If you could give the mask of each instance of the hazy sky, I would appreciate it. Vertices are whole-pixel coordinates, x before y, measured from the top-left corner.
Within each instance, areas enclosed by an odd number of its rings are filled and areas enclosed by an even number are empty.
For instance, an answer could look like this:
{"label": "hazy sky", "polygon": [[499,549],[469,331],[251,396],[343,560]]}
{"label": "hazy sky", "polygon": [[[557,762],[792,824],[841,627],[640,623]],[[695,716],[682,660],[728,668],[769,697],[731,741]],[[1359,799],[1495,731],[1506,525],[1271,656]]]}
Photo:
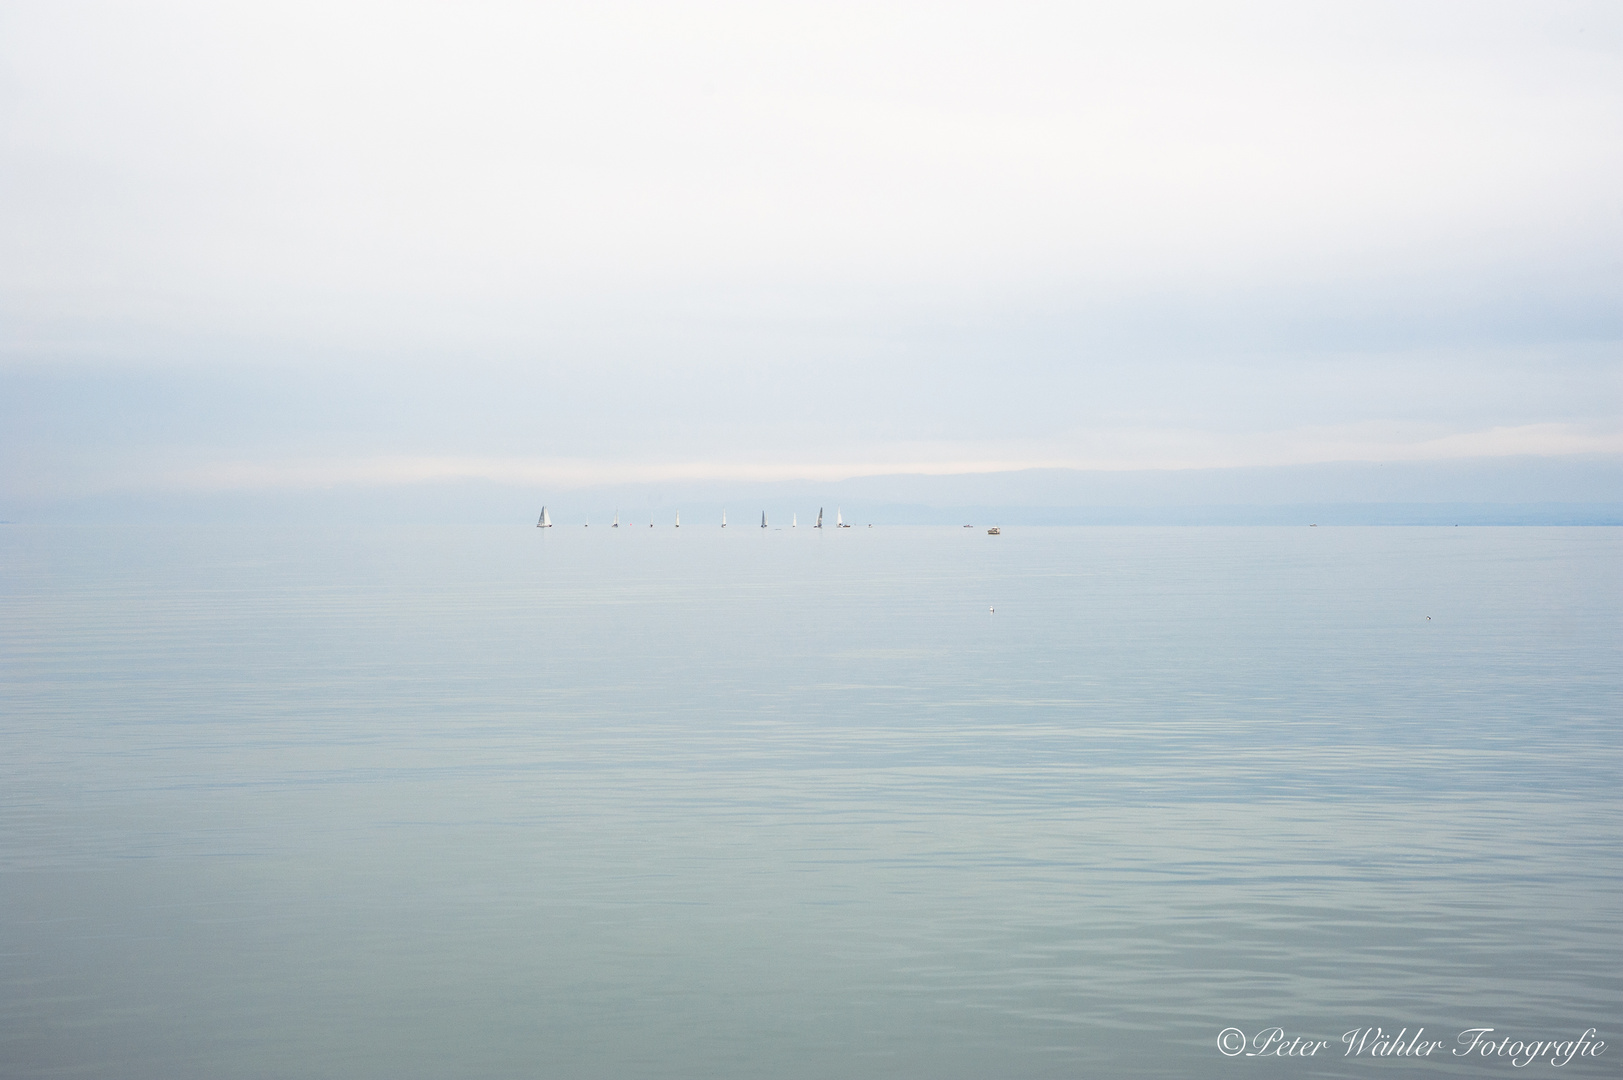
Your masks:
{"label": "hazy sky", "polygon": [[287,486],[466,475],[550,485],[672,476],[829,478],[906,469],[944,473],[1037,465],[1145,468],[1623,452],[1623,7],[1615,3],[1079,4],[75,4],[0,4],[0,403],[6,493]]}

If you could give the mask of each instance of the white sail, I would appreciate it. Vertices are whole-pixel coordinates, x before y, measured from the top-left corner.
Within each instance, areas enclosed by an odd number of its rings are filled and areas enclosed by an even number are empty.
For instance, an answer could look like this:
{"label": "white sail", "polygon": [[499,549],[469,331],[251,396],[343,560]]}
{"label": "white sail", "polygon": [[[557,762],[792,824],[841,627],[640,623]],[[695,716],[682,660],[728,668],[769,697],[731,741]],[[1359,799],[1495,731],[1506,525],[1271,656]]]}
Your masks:
{"label": "white sail", "polygon": [[843,516],[841,511],[837,508],[836,528],[844,527],[843,522]]}
{"label": "white sail", "polygon": [[791,528],[798,528],[798,514],[792,514],[792,523]]}
{"label": "white sail", "polygon": [[761,528],[765,530],[768,526],[766,513],[763,509],[761,520]]}
{"label": "white sail", "polygon": [[543,506],[537,525],[538,528],[548,528],[552,526],[552,523],[546,507]]}
{"label": "white sail", "polygon": [[611,525],[612,528],[618,528],[619,526],[618,514],[616,510],[613,521]]}
{"label": "white sail", "polygon": [[814,527],[819,529],[823,528],[823,509],[819,507],[817,518]]}
{"label": "white sail", "polygon": [[675,515],[675,527],[680,529],[680,514],[678,510]]}
{"label": "white sail", "polygon": [[727,526],[726,513],[724,509],[722,513],[721,527],[725,528]]}

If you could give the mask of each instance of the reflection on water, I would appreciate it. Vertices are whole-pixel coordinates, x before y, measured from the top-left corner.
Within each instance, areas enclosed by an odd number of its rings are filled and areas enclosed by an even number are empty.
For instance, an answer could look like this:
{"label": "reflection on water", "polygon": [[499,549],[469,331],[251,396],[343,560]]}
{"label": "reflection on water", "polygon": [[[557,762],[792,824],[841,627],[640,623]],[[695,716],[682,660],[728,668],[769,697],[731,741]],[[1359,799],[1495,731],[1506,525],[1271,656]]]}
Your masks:
{"label": "reflection on water", "polygon": [[[1623,718],[1623,531],[1612,529],[1027,529],[989,538],[978,530],[70,529],[2,529],[4,686],[0,690],[0,1073],[44,1077],[790,1077],[1367,1076],[1384,1063],[1340,1058],[1342,1032],[1374,1024],[1443,1039],[1482,1025],[1523,1038],[1572,1038],[1591,1026],[1618,1048],[1563,1075],[1616,1075],[1622,1049],[1619,718]],[[1329,1057],[1269,1064],[1218,1054],[1217,1033],[1230,1025],[1330,1040]],[[1439,1077],[1518,1072],[1508,1062],[1432,1058],[1406,1066]]]}

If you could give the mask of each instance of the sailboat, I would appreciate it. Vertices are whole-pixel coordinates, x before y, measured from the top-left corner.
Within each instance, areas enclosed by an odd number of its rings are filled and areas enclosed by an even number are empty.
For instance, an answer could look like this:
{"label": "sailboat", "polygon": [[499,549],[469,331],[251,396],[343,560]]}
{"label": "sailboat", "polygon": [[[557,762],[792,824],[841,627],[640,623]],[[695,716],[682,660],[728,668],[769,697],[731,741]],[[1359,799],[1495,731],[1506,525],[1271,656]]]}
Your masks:
{"label": "sailboat", "polygon": [[548,528],[552,527],[552,523],[546,507],[544,505],[537,523],[537,528]]}
{"label": "sailboat", "polygon": [[680,529],[680,514],[678,510],[675,515],[675,527]]}
{"label": "sailboat", "polygon": [[616,510],[616,512],[613,521],[610,528],[619,528],[618,514]]}
{"label": "sailboat", "polygon": [[765,530],[768,526],[766,513],[763,509],[761,520],[761,528]]}
{"label": "sailboat", "polygon": [[814,528],[823,529],[823,509],[819,508],[817,519]]}
{"label": "sailboat", "polygon": [[792,521],[791,528],[798,528],[798,518],[797,514],[792,514]]}
{"label": "sailboat", "polygon": [[850,527],[843,523],[843,513],[837,508],[836,528],[843,528]]}
{"label": "sailboat", "polygon": [[724,509],[722,513],[721,527],[723,528],[727,527],[726,514]]}

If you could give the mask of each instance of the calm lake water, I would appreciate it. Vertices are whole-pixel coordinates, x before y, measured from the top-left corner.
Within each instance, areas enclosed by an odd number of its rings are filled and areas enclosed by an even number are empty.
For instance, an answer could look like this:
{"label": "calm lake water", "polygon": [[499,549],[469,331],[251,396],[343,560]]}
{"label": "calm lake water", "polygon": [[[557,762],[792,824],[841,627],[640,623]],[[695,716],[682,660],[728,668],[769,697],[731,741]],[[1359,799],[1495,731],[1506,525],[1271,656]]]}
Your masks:
{"label": "calm lake water", "polygon": [[[1191,1077],[1552,1075],[1551,1064],[1450,1056],[1459,1031],[1486,1026],[1517,1040],[1600,1038],[1608,1048],[1553,1075],[1623,1076],[1623,529],[1443,528],[887,529],[642,528],[190,529],[0,527],[0,1075],[110,1078]],[[1312,1058],[1268,1061],[1220,1053],[1219,1032],[1274,1027],[1331,1044]],[[1445,1047],[1418,1061],[1343,1056],[1343,1032],[1421,1028]]]}

